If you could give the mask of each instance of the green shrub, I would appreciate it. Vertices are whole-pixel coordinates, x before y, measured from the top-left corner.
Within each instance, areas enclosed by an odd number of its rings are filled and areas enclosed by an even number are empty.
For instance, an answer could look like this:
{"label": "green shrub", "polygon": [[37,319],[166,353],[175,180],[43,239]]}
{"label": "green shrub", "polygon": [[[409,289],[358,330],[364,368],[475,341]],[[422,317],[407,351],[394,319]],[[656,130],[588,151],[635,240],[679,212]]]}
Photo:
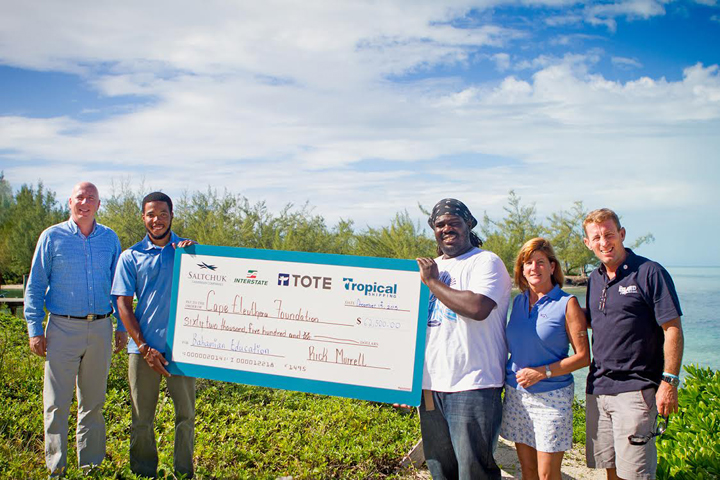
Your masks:
{"label": "green shrub", "polygon": [[[195,460],[197,479],[274,479],[281,476],[291,476],[296,479],[335,478],[396,478],[406,472],[396,472],[401,459],[421,436],[417,415],[408,415],[384,404],[198,379],[196,409]],[[0,315],[0,478],[45,479],[42,409],[43,360],[30,353],[25,321],[4,313]],[[113,355],[104,411],[107,427],[107,458],[93,474],[94,478],[135,479],[128,466],[129,431],[131,418],[127,378],[127,354]],[[172,457],[174,433],[174,413],[170,396],[161,394],[156,417],[160,478],[172,478]],[[74,403],[69,420],[70,442],[68,479],[82,479],[81,472],[74,466],[75,422],[77,408]]]}
{"label": "green shrub", "polygon": [[572,406],[573,412],[573,444],[585,445],[586,441],[586,414],[584,402],[576,397],[574,397]]}
{"label": "green shrub", "polygon": [[685,367],[688,376],[684,379],[684,385],[679,391],[679,413],[672,416],[665,434],[658,438],[658,480],[672,479],[681,480],[713,480],[720,479],[720,372],[705,368],[690,365]]}

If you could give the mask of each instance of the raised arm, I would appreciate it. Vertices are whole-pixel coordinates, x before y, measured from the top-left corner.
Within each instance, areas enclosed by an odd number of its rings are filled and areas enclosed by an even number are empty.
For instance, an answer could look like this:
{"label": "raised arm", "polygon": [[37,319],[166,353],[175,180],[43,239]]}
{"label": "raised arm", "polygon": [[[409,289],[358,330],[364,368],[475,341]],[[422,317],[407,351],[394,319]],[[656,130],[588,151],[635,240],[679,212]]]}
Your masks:
{"label": "raised arm", "polygon": [[445,284],[439,278],[439,271],[436,262],[430,258],[418,258],[417,261],[420,268],[421,279],[428,287],[438,300],[457,314],[477,320],[485,320],[496,306],[496,302],[489,297],[467,290],[456,290]]}

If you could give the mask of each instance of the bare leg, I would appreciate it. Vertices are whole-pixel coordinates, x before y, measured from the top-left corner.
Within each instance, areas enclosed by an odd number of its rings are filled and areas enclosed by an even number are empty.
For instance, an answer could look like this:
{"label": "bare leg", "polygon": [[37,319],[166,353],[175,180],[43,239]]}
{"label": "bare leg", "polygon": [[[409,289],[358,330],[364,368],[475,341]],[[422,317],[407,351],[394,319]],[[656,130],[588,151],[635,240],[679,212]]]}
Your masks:
{"label": "bare leg", "polygon": [[515,443],[517,455],[520,462],[523,480],[539,480],[538,471],[538,452],[534,448],[522,443]]}
{"label": "bare leg", "polygon": [[616,472],[616,468],[608,468],[607,470],[606,468],[607,478],[609,480],[623,480],[619,478]]}
{"label": "bare leg", "polygon": [[561,470],[562,460],[565,452],[554,452],[550,453],[546,452],[537,452],[537,459],[539,476],[540,480],[561,480]]}

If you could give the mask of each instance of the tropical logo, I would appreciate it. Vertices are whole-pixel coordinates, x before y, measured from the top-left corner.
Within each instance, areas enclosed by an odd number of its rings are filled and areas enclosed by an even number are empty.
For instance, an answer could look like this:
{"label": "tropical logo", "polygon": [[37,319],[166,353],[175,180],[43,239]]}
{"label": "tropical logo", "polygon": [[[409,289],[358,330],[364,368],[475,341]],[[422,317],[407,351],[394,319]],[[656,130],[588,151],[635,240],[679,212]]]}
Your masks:
{"label": "tropical logo", "polygon": [[367,296],[382,297],[396,297],[398,288],[397,284],[379,284],[374,281],[372,283],[368,282],[356,283],[353,278],[345,277],[343,279],[345,290],[362,293]]}

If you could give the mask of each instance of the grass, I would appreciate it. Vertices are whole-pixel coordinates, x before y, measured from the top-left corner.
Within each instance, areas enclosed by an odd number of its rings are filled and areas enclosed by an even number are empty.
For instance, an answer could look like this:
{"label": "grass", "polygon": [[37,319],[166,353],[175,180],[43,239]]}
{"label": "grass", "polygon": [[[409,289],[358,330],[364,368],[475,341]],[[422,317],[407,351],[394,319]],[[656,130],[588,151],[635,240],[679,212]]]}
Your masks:
{"label": "grass", "polygon": [[[195,461],[197,478],[248,479],[274,479],[281,476],[291,476],[297,479],[314,478],[398,478],[407,473],[396,471],[400,461],[420,436],[417,415],[404,414],[385,404],[254,387],[199,379],[197,384]],[[0,396],[4,404],[0,411],[0,478],[44,478],[42,406],[43,360],[29,353],[25,322],[6,313],[0,313]],[[137,479],[129,470],[128,460],[130,408],[127,380],[127,354],[114,355],[108,382],[107,399],[104,412],[107,426],[107,460],[91,475],[96,478]],[[170,398],[161,394],[156,420],[156,429],[161,477],[172,478],[173,410]],[[70,464],[74,456],[74,421],[77,408],[74,404],[70,419]],[[71,464],[67,473],[69,479],[83,478],[77,468]]]}
{"label": "grass", "polygon": [[[283,475],[297,478],[399,478],[409,472],[396,471],[400,461],[420,437],[418,416],[404,414],[385,404],[308,394],[199,379],[197,384],[195,465],[198,478],[246,479],[274,479]],[[25,321],[0,312],[0,398],[4,399],[0,413],[0,478],[44,478],[42,406],[43,360],[29,353]],[[109,377],[105,410],[108,459],[92,474],[96,478],[136,479],[128,467],[130,404],[127,381],[127,354],[114,355]],[[156,429],[161,477],[172,478],[173,408],[168,395],[161,395],[156,418]],[[583,403],[576,399],[574,403],[573,442],[581,444],[585,442],[585,415]],[[74,404],[70,419],[70,459],[74,458],[74,421],[77,408]],[[72,464],[68,471],[68,479],[83,478]]]}

